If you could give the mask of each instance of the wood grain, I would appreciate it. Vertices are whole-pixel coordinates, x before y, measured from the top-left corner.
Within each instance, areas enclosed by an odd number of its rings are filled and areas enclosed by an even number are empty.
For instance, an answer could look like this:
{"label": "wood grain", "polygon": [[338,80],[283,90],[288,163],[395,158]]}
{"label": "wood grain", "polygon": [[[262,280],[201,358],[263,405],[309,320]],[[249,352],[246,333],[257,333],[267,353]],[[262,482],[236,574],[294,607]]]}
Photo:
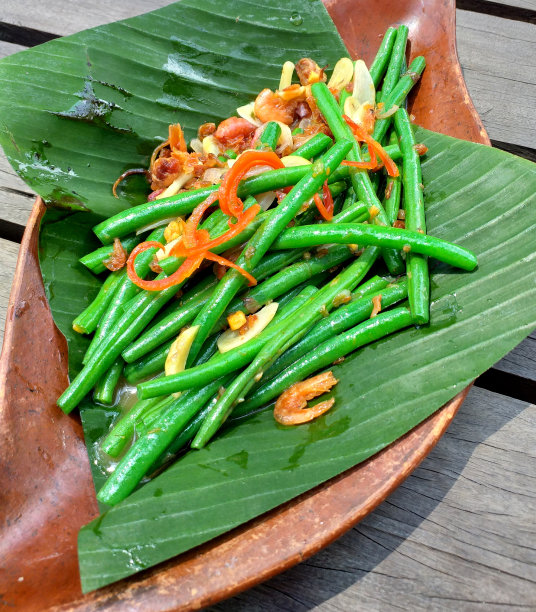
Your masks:
{"label": "wood grain", "polygon": [[331,546],[283,574],[212,608],[213,612],[303,611],[317,609],[327,612],[345,612],[349,610],[483,610],[511,608],[534,611],[536,604],[536,484],[536,407],[474,387],[444,437],[416,471],[376,510]]}
{"label": "wood grain", "polygon": [[492,140],[503,141],[529,147],[536,148],[536,100],[535,96],[536,80],[536,25],[458,10],[457,15],[457,46],[463,72],[470,94]]}

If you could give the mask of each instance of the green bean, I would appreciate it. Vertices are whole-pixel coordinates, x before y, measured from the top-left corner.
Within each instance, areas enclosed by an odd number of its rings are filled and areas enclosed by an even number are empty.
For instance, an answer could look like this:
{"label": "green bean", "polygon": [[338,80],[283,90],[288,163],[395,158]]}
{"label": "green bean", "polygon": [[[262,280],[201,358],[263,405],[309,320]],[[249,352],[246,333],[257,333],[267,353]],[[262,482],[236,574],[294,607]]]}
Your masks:
{"label": "green bean", "polygon": [[[319,108],[335,137],[336,141],[343,139],[351,139],[353,144],[347,159],[354,161],[362,161],[360,149],[349,126],[345,122],[334,98],[325,83],[318,82],[312,85],[311,90]],[[378,225],[388,225],[386,214],[366,171],[357,171],[353,168],[350,175],[353,188],[359,198],[367,204],[370,208],[375,207],[379,212],[374,218],[374,223]],[[389,271],[393,274],[399,274],[403,269],[403,260],[398,252],[386,251],[383,255]]]}
{"label": "green bean", "polygon": [[201,389],[187,391],[168,406],[153,424],[153,429],[144,436],[138,439],[132,447],[127,451],[97,495],[99,501],[111,505],[115,505],[131,493],[147,472],[152,465],[166,449],[182,429],[216,392],[218,388],[227,382],[225,378],[212,381]]}
{"label": "green bean", "polygon": [[[114,328],[116,323],[120,318],[122,314],[124,305],[135,296],[139,294],[140,290],[125,274],[113,297],[100,321],[96,332],[84,357],[83,364],[87,361],[97,348]],[[137,257],[135,263],[135,269],[138,275],[143,278],[147,275],[150,269],[150,264],[157,249],[149,249]],[[158,228],[148,236],[148,240],[154,240],[160,242],[164,239],[164,228]]]}
{"label": "green bean", "polygon": [[[352,146],[351,142],[341,141],[333,146],[322,158],[321,162],[315,163],[312,173],[306,176],[293,187],[269,217],[250,239],[236,263],[249,272],[258,264],[275,239],[295,216],[305,201],[312,197],[321,187],[327,176],[337,168]],[[199,329],[192,345],[188,359],[188,366],[192,363],[199,349],[222,314],[236,293],[244,283],[244,277],[235,270],[231,269],[225,275],[216,288],[211,299],[194,320],[194,325],[199,325]]]}
{"label": "green bean", "polygon": [[118,358],[112,365],[106,374],[100,379],[95,388],[93,399],[98,403],[106,405],[113,405],[115,391],[120,377],[123,370],[124,362],[121,358]]}
{"label": "green bean", "polygon": [[318,133],[312,137],[302,145],[295,150],[291,155],[295,155],[300,156],[306,159],[311,159],[317,156],[329,147],[333,145],[333,141],[326,135],[322,133]]}
{"label": "green bean", "polygon": [[[115,237],[121,237],[157,221],[187,214],[193,211],[195,207],[206,199],[214,191],[220,186],[211,186],[139,205],[113,216],[97,225],[93,229],[98,238],[104,243],[112,242]],[[250,195],[278,189],[296,184],[302,179],[312,173],[312,167],[307,165],[268,171],[262,174],[248,178],[239,185],[238,195],[242,198]],[[332,183],[350,177],[350,169],[346,167],[341,167],[329,177],[328,182]],[[386,150],[392,159],[400,159],[400,153],[397,146]],[[365,161],[371,158],[364,156]]]}
{"label": "green bean", "polygon": [[75,331],[79,333],[86,334],[92,333],[96,329],[98,324],[106,310],[120,282],[125,275],[125,271],[111,272],[102,285],[96,297],[73,321],[72,326]]}
{"label": "green bean", "polygon": [[[403,175],[405,222],[406,229],[422,235],[426,233],[426,226],[423,193],[422,176],[419,156],[415,148],[416,143],[407,111],[400,108],[395,114],[395,128],[399,137],[401,149],[404,153],[403,162]],[[430,283],[427,259],[422,255],[418,255],[414,249],[406,255],[407,274],[409,282],[408,295],[411,311],[417,324],[425,324],[429,321],[430,298]]]}
{"label": "green bean", "polygon": [[334,301],[341,292],[346,290],[350,291],[357,286],[373,264],[380,252],[379,248],[371,247],[364,250],[360,257],[332,280],[315,296],[293,316],[293,321],[270,343],[264,346],[250,364],[227,388],[205,420],[192,444],[193,448],[202,448],[217,431],[229,415],[237,401],[244,397],[247,392],[262,373],[276,358],[291,346],[300,340],[310,327],[316,323],[334,307]]}
{"label": "green bean", "polygon": [[399,176],[393,177],[387,177],[385,193],[383,203],[390,225],[394,224],[398,217],[398,213],[400,208],[401,194],[401,189],[402,183],[400,173]]}
{"label": "green bean", "polygon": [[282,355],[264,374],[263,381],[267,381],[272,379],[298,359],[310,351],[314,350],[324,341],[352,327],[370,317],[374,306],[371,298],[375,295],[381,295],[381,306],[383,310],[407,297],[407,281],[403,280],[398,283],[388,286],[388,282],[383,280],[384,286],[379,285],[376,289],[357,299],[353,295],[351,302],[337,309],[311,329],[301,340]]}
{"label": "green bean", "polygon": [[302,226],[285,230],[273,245],[273,249],[307,248],[329,243],[370,245],[403,250],[407,253],[417,253],[429,256],[448,264],[469,271],[473,270],[477,265],[477,258],[470,250],[438,238],[405,229],[352,223],[352,224]]}
{"label": "green bean", "polygon": [[[317,291],[315,287],[309,286],[303,288],[299,294],[293,297],[287,305],[283,305],[281,300],[277,315],[272,323],[272,327],[290,316],[310,297]],[[190,427],[190,422],[185,429],[174,440],[169,450],[174,455],[184,444],[183,439],[186,432],[188,442],[195,434],[196,430],[189,433]],[[157,418],[153,418],[148,422],[148,427],[154,427]],[[151,409],[151,414],[158,414],[157,409]],[[154,402],[159,400],[141,400],[141,402]],[[207,410],[204,408],[200,413],[203,417]],[[197,421],[197,414],[193,420]],[[267,329],[262,333],[266,335]],[[212,380],[214,376],[209,378]],[[144,415],[147,413],[144,410]],[[212,359],[217,359],[217,355],[216,357]],[[140,430],[137,431],[141,434]]]}
{"label": "green bean", "polygon": [[[199,310],[206,304],[214,290],[214,285],[210,285],[185,304],[176,306],[168,315],[149,328],[122,353],[123,358],[126,362],[130,363],[145,355],[169,339],[177,335],[181,329],[195,318]],[[256,279],[260,280],[273,273],[301,256],[300,250],[293,250],[289,252],[282,252],[280,257],[273,253],[257,266],[253,272]],[[258,291],[265,283],[255,287],[253,291]]]}
{"label": "green bean", "polygon": [[[168,352],[174,340],[172,339],[136,361],[126,365],[124,372],[125,377],[129,383],[134,384],[153,375],[159,371],[163,371]],[[278,299],[280,309],[284,307],[288,300],[292,299],[305,287],[302,283]],[[308,281],[309,284],[313,283],[316,286],[324,282],[327,278],[327,273],[321,273]],[[199,358],[207,345],[217,342],[217,334],[213,334],[205,343],[196,363],[205,362]]]}
{"label": "green bean", "polygon": [[281,128],[279,124],[275,121],[271,121],[266,124],[260,136],[257,144],[255,148],[258,150],[268,150],[275,151],[277,144],[281,134]]}
{"label": "green bean", "polygon": [[166,406],[170,404],[175,398],[164,397],[166,398],[156,398],[149,400],[139,401],[117,421],[101,443],[101,450],[112,457],[117,457],[123,450],[133,437],[137,420],[148,410],[157,405]]}
{"label": "green bean", "polygon": [[405,58],[407,38],[409,32],[408,27],[404,25],[400,25],[397,30],[396,36],[388,66],[382,86],[380,101],[388,95],[399,81],[401,73],[401,67]]}
{"label": "green bean", "polygon": [[[403,74],[394,89],[383,99],[385,112],[391,109],[394,105],[401,106],[405,100],[410,91],[419,79],[425,67],[426,63],[424,57],[420,56],[412,61],[407,72]],[[383,119],[376,120],[372,137],[379,142],[383,139],[392,121],[392,115]]]}
{"label": "green bean", "polygon": [[375,86],[377,88],[384,74],[391,55],[396,36],[396,29],[392,27],[389,27],[386,32],[375,58],[370,66],[369,71]]}
{"label": "green bean", "polygon": [[224,151],[224,153],[225,157],[229,159],[236,159],[238,155],[233,149],[228,149]]}
{"label": "green bean", "polygon": [[[99,248],[79,259],[80,262],[95,274],[99,274],[103,272],[107,269],[103,262],[110,258],[113,251],[113,245],[108,245]],[[129,253],[141,240],[141,236],[132,236],[121,239],[121,243],[123,248]]]}
{"label": "green bean", "polygon": [[268,382],[257,390],[251,399],[240,405],[240,412],[247,412],[268,402],[277,397],[292,385],[305,379],[318,370],[331,366],[334,361],[341,358],[363,346],[411,325],[413,321],[412,316],[407,308],[400,307],[385,312],[323,342],[290,366],[277,377]]}
{"label": "green bean", "polygon": [[[226,352],[217,354],[205,364],[187,369],[177,374],[141,383],[138,387],[138,396],[143,399],[173,393],[206,384],[212,379],[235,371],[248,364],[265,344],[272,342],[277,336],[288,324],[288,315],[275,324],[271,324],[256,337],[241,346]],[[312,287],[307,287],[292,303],[293,313],[319,291]]]}

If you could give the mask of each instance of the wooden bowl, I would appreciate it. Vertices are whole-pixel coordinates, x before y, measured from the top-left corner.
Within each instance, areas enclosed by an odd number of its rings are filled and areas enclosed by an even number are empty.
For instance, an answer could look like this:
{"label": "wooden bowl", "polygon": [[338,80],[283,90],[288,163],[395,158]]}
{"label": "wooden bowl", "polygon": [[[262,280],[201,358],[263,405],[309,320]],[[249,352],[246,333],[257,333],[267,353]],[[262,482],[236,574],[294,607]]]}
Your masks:
{"label": "wooden bowl", "polygon": [[[230,596],[288,568],[320,550],[368,514],[406,478],[434,446],[448,426],[468,392],[469,387],[415,429],[367,461],[274,510],[202,546],[134,576],[84,596],[80,589],[76,548],[78,528],[98,515],[97,506],[80,422],[76,417],[63,415],[54,402],[68,384],[67,343],[54,324],[44,292],[38,260],[38,232],[45,205],[38,198],[24,234],[10,300],[0,369],[4,384],[1,395],[0,442],[2,509],[5,518],[0,539],[4,564],[0,580],[0,590],[5,604],[27,610],[43,610],[54,606],[76,610],[172,610],[198,609]],[[410,28],[410,58],[424,53],[428,66],[409,107],[421,126],[460,138],[489,145],[489,139],[467,93],[455,49],[455,0],[356,2],[352,0],[326,0],[326,5],[352,55],[370,62],[387,26],[405,22]]]}

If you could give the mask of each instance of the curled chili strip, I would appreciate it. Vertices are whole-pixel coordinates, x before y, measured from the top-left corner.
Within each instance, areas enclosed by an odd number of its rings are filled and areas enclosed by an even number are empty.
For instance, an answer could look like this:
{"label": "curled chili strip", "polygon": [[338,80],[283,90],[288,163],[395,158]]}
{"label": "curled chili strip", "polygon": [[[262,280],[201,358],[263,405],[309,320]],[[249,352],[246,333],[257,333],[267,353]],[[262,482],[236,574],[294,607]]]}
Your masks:
{"label": "curled chili strip", "polygon": [[329,189],[327,179],[323,185],[323,201],[320,197],[318,193],[315,193],[314,200],[315,204],[321,215],[326,221],[330,222],[333,218],[334,206],[333,198]]}
{"label": "curled chili strip", "polygon": [[[347,115],[343,115],[343,118],[350,128],[358,141],[364,142],[368,145],[371,157],[371,163],[373,158],[373,154],[376,153],[383,163],[389,176],[393,177],[397,177],[399,174],[398,168],[382,146],[369,135],[364,128],[352,121]],[[343,161],[341,165],[349,165],[357,167],[362,167],[355,165],[363,162],[347,162]]]}
{"label": "curled chili strip", "polygon": [[274,169],[285,168],[280,159],[274,152],[262,151],[246,151],[238,157],[234,164],[226,174],[218,190],[220,207],[223,213],[229,216],[236,217],[238,220],[243,210],[243,205],[237,195],[237,190],[240,182],[244,177],[245,174],[255,166],[268,166]]}
{"label": "curled chili strip", "polygon": [[[208,232],[201,230],[197,230],[197,241],[195,246],[191,247],[187,247],[183,242],[179,242],[171,251],[171,255],[187,257],[192,257],[206,252],[226,242],[240,233],[245,230],[261,209],[259,205],[255,204],[242,213],[237,222],[233,224],[229,220],[230,229],[226,232],[213,240],[204,240],[204,237],[208,237]],[[201,232],[205,232],[205,234],[200,236]]]}
{"label": "curled chili strip", "polygon": [[225,258],[215,254],[209,251],[205,252],[205,258],[219,264],[223,266],[230,267],[236,270],[248,280],[249,286],[255,286],[257,283],[256,279],[248,272],[244,269],[233,262]]}
{"label": "curled chili strip", "polygon": [[156,248],[163,249],[164,245],[155,241],[147,241],[136,246],[132,251],[127,262],[127,275],[132,282],[142,289],[150,291],[160,291],[181,282],[190,276],[201,264],[203,260],[203,256],[199,256],[195,258],[187,258],[175,273],[165,278],[153,280],[145,280],[139,277],[135,269],[135,260],[138,255],[151,248]]}

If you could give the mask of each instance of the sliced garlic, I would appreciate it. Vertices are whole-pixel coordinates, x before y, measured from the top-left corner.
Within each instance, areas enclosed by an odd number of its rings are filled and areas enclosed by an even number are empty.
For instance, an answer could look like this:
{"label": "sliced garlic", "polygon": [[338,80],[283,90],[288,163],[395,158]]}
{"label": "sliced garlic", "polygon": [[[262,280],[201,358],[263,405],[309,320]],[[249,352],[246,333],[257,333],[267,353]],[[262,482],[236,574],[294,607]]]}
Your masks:
{"label": "sliced garlic", "polygon": [[234,331],[228,330],[222,333],[218,339],[217,345],[220,353],[224,353],[232,349],[244,344],[249,340],[259,335],[267,326],[272,320],[277,312],[278,306],[278,302],[272,302],[253,315],[248,316],[248,323],[249,329],[241,335],[239,330]]}
{"label": "sliced garlic", "polygon": [[176,219],[176,217],[170,217],[159,220],[147,225],[141,227],[136,230],[136,236],[150,230],[158,228],[168,224]]}
{"label": "sliced garlic", "polygon": [[285,167],[293,167],[305,165],[312,165],[311,161],[305,158],[298,155],[291,155],[287,156],[281,157],[281,161]]}
{"label": "sliced garlic", "polygon": [[354,77],[354,85],[352,97],[356,99],[358,105],[367,104],[374,106],[375,102],[375,87],[369,71],[364,61],[362,60],[357,60],[355,64]]}
{"label": "sliced garlic", "polygon": [[167,376],[179,373],[185,369],[186,361],[192,344],[199,329],[199,324],[188,328],[182,331],[170,347],[165,363],[165,375]]}
{"label": "sliced garlic", "polygon": [[200,139],[199,138],[195,138],[190,141],[190,148],[195,152],[199,154],[203,153],[203,145]]}
{"label": "sliced garlic", "polygon": [[277,121],[277,122],[281,129],[281,133],[278,139],[277,144],[277,150],[284,151],[290,147],[292,151],[293,145],[293,140],[292,133],[289,126],[281,122]]}
{"label": "sliced garlic", "polygon": [[282,90],[288,87],[292,84],[292,80],[294,71],[294,63],[289,61],[285,61],[283,65],[278,89]]}
{"label": "sliced garlic", "polygon": [[219,147],[213,135],[205,137],[202,142],[203,151],[206,155],[211,154],[218,156],[221,152]]}
{"label": "sliced garlic", "polygon": [[184,173],[178,176],[162,193],[158,195],[155,199],[160,199],[176,195],[179,191],[187,182],[193,178],[193,174]]}
{"label": "sliced garlic", "polygon": [[236,109],[237,114],[251,123],[259,127],[263,126],[263,122],[258,119],[255,115],[254,110],[254,102],[250,102],[252,103],[247,104]]}
{"label": "sliced garlic", "polygon": [[341,58],[335,65],[332,74],[328,83],[328,86],[331,90],[340,91],[351,82],[354,74],[354,64],[350,58]]}

